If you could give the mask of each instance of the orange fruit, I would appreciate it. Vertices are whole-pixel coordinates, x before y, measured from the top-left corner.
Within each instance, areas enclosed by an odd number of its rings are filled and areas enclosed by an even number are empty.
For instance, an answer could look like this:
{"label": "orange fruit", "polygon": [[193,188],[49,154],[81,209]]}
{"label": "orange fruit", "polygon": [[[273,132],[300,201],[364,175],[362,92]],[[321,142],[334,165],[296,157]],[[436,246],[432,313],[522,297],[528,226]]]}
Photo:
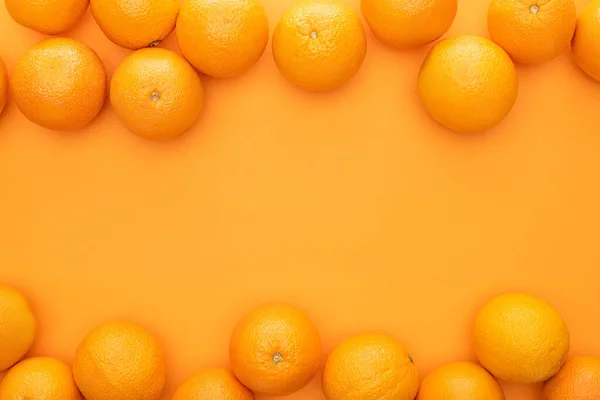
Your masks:
{"label": "orange fruit", "polygon": [[412,358],[403,346],[394,339],[386,335],[368,334],[353,337],[343,342],[333,350],[325,365],[322,378],[322,387],[326,400],[413,400],[419,388],[419,375]]}
{"label": "orange fruit", "polygon": [[476,36],[464,35],[443,40],[434,45],[424,60],[418,75],[418,91],[422,102],[433,118],[446,127],[457,132],[473,132],[486,130],[501,122],[508,114],[516,100],[518,88],[518,78],[514,64],[504,50],[490,40]]}
{"label": "orange fruit", "polygon": [[45,357],[37,357],[23,360],[11,369],[0,383],[0,400],[83,400],[78,390],[73,379],[71,368],[61,361],[53,358]]}
{"label": "orange fruit", "polygon": [[17,291],[7,287],[0,286],[0,350],[0,372],[9,368],[20,360],[30,349],[34,341],[37,323],[26,298]]}
{"label": "orange fruit", "polygon": [[202,73],[219,78],[230,78],[239,76],[248,70],[260,59],[267,45],[269,36],[269,24],[265,10],[259,0],[184,0],[177,22],[176,34],[179,47],[185,58]]}
{"label": "orange fruit", "polygon": [[533,0],[529,1],[517,0],[492,0],[488,10],[488,29],[492,40],[504,48],[516,62],[527,64],[540,63],[551,60],[567,49],[574,33],[576,22],[576,12],[574,0]]}
{"label": "orange fruit", "polygon": [[287,305],[264,305],[253,310],[243,317],[236,326],[233,332],[230,343],[230,360],[234,373],[241,382],[253,391],[270,395],[286,395],[297,391],[306,385],[314,376],[319,369],[321,354],[321,341],[317,329],[309,317],[297,309]]}
{"label": "orange fruit", "polygon": [[424,45],[441,37],[451,27],[457,12],[458,0],[421,0],[417,2],[401,0],[361,0],[361,10],[368,24],[376,37],[386,45],[398,48],[404,48]]}
{"label": "orange fruit", "polygon": [[11,17],[19,24],[25,27],[47,35],[54,35],[64,33],[72,29],[81,19],[88,8],[89,0],[46,0],[42,1],[36,0],[5,0],[5,6]]}
{"label": "orange fruit", "polygon": [[22,55],[15,68],[11,82],[13,97],[20,111],[31,121],[46,128],[56,130],[76,130],[82,128],[94,119],[100,111],[104,103],[106,95],[107,77],[102,62],[94,51],[87,46],[74,40],[66,38],[53,38],[41,42],[33,46]]}
{"label": "orange fruit", "polygon": [[172,400],[254,400],[254,395],[249,389],[242,385],[230,371],[222,368],[207,368],[198,372],[183,382],[177,390]]}
{"label": "orange fruit", "polygon": [[179,0],[130,0],[126,1],[116,0],[90,0],[91,11],[95,20],[107,38],[117,45],[129,49],[134,50],[146,47],[152,47],[157,45],[171,33],[174,29],[180,6]]}
{"label": "orange fruit", "polygon": [[498,296],[485,305],[476,318],[473,331],[474,344],[477,357],[483,366],[494,375],[502,380],[523,383],[532,383],[543,382],[556,374],[565,360],[569,351],[570,343],[569,332],[559,313],[543,300],[527,294],[510,293]]}
{"label": "orange fruit", "polygon": [[417,400],[505,400],[505,396],[501,387],[494,377],[489,374],[484,368],[476,364],[468,362],[458,362],[445,365],[431,373],[422,381],[417,398]]}
{"label": "orange fruit", "polygon": [[156,339],[149,332],[138,326],[124,322],[110,322],[93,329],[84,339],[77,350],[73,367],[74,378],[77,385],[87,400],[156,400],[160,398],[166,383],[166,363],[163,351]]}
{"label": "orange fruit", "polygon": [[600,81],[600,0],[592,0],[584,9],[581,13],[578,19],[575,33],[572,43],[572,52],[575,60],[581,69],[594,79]]}
{"label": "orange fruit", "polygon": [[110,88],[110,96],[113,107],[118,117],[130,131],[146,139],[163,140],[174,138],[190,128],[198,120],[203,108],[203,88],[200,79],[188,62],[175,53],[165,49],[153,48],[139,50],[126,57],[114,73]]}
{"label": "orange fruit", "polygon": [[6,104],[8,96],[8,74],[4,63],[1,57],[0,59],[0,113],[2,112]]}
{"label": "orange fruit", "polygon": [[288,81],[297,86],[312,91],[327,91],[341,87],[351,79],[359,70],[365,58],[367,47],[366,35],[358,15],[340,0],[304,0],[285,12],[275,29],[272,44],[274,60],[280,72]]}
{"label": "orange fruit", "polygon": [[567,360],[563,366],[557,374],[544,384],[543,393],[544,400],[596,400],[600,399],[600,358],[594,357],[574,357]]}

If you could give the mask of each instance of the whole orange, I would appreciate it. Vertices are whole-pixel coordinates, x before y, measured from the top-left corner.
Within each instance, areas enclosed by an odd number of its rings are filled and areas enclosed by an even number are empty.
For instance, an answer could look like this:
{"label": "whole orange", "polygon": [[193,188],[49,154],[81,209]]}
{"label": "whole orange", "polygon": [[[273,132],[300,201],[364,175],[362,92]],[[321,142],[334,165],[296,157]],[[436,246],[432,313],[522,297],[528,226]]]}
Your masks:
{"label": "whole orange", "polygon": [[545,400],[596,400],[600,399],[600,358],[594,357],[574,357],[567,360],[563,366],[557,374],[545,383],[543,390],[543,396]]}
{"label": "whole orange", "polygon": [[422,381],[417,398],[417,400],[505,400],[505,396],[501,387],[494,377],[489,374],[484,368],[476,364],[468,362],[458,362],[445,365],[431,373]]}
{"label": "whole orange", "polygon": [[34,341],[37,323],[26,298],[16,290],[0,285],[0,372],[9,368],[20,360],[30,349]]}
{"label": "whole orange", "polygon": [[567,357],[570,346],[569,332],[563,320],[557,311],[544,301],[531,295],[516,293],[509,293],[498,296],[485,305],[476,318],[473,331],[474,346],[477,357],[483,366],[494,375],[502,380],[523,383],[536,383],[545,381],[557,373]]}
{"label": "whole orange", "polygon": [[343,342],[333,350],[325,365],[322,378],[322,387],[326,400],[413,400],[419,388],[419,375],[412,358],[403,346],[394,339],[386,335],[367,334],[353,337]]}
{"label": "whole orange", "polygon": [[254,395],[249,389],[242,385],[230,371],[222,368],[208,368],[198,372],[183,382],[177,390],[172,400],[254,400]]}
{"label": "whole orange", "polygon": [[422,64],[418,77],[418,91],[422,102],[431,115],[440,123],[449,129],[459,132],[474,132],[486,130],[501,122],[508,114],[516,100],[518,88],[518,78],[514,64],[504,50],[490,40],[476,36],[464,35],[443,40],[434,45]]}
{"label": "whole orange", "polygon": [[158,400],[163,392],[166,382],[166,362],[162,348],[154,337],[144,329],[134,324],[123,322],[110,322],[93,329],[84,339],[77,350],[73,367],[74,378],[77,385],[87,400]]}
{"label": "whole orange", "polygon": [[111,103],[118,117],[130,131],[146,139],[163,140],[174,138],[190,128],[198,120],[203,108],[203,90],[201,81],[197,74],[187,61],[175,53],[165,49],[152,48],[139,50],[126,57],[114,73],[110,88]]}
{"label": "whole orange", "polygon": [[285,13],[275,28],[272,45],[274,59],[280,72],[288,81],[297,86],[312,91],[327,91],[341,87],[351,79],[359,70],[365,58],[367,47],[366,36],[358,15],[340,0],[304,0],[294,6]]}
{"label": "whole orange", "polygon": [[0,383],[0,400],[83,400],[74,382],[71,368],[61,361],[53,358],[45,357],[37,357],[23,360],[11,369]]}
{"label": "whole orange", "polygon": [[266,47],[269,37],[269,24],[265,10],[259,0],[184,0],[177,22],[176,34],[178,44],[185,58],[202,73],[219,78],[230,78],[239,76],[251,68],[261,57]]}
{"label": "whole orange", "polygon": [[1,57],[0,59],[0,112],[1,114],[6,104],[8,97],[8,74],[4,63]]}
{"label": "whole orange", "polygon": [[174,29],[180,6],[179,0],[90,0],[91,10],[95,20],[107,38],[119,46],[129,49],[134,50],[146,47],[152,47],[157,45],[169,35]]}
{"label": "whole orange", "polygon": [[54,35],[64,33],[72,29],[80,21],[88,7],[89,0],[46,0],[42,1],[36,0],[5,0],[5,6],[11,17],[19,24],[43,34],[50,35]]}
{"label": "whole orange", "polygon": [[458,0],[422,0],[416,1],[394,0],[361,0],[361,7],[363,15],[376,37],[387,45],[398,48],[404,48],[424,45],[441,37],[451,27],[457,12]]}
{"label": "whole orange", "polygon": [[230,343],[230,360],[234,373],[241,382],[253,391],[270,395],[286,395],[297,391],[306,385],[314,376],[319,368],[322,348],[319,334],[313,322],[304,313],[293,307],[286,305],[264,305],[251,311],[240,320],[233,331]]}
{"label": "whole orange", "polygon": [[600,0],[594,0],[589,2],[579,16],[574,37],[572,43],[572,52],[575,60],[581,69],[594,79],[600,81]]}
{"label": "whole orange", "polygon": [[94,51],[87,46],[74,40],[66,38],[53,38],[41,42],[33,46],[22,55],[15,68],[11,82],[12,94],[19,109],[29,120],[48,129],[61,130],[76,130],[82,128],[93,120],[102,108],[106,96],[107,76],[102,62]]}
{"label": "whole orange", "polygon": [[576,12],[574,0],[533,0],[529,1],[517,0],[492,0],[488,12],[488,29],[492,40],[502,46],[516,62],[526,64],[541,63],[551,60],[567,49],[574,33],[576,22]]}

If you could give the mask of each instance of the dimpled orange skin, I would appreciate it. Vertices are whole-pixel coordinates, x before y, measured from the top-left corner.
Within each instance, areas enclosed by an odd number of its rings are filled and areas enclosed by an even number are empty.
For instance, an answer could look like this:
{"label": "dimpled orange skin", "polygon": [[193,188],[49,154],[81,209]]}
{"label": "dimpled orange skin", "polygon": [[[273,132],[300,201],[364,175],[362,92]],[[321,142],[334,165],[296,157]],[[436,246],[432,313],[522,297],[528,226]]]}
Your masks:
{"label": "dimpled orange skin", "polygon": [[431,115],[440,123],[449,129],[459,132],[478,132],[491,128],[503,120],[509,113],[517,98],[518,86],[518,79],[515,67],[509,56],[499,46],[487,39],[475,36],[465,35],[443,40],[434,45],[422,64],[418,77],[418,91],[422,102]]}
{"label": "dimpled orange skin", "polygon": [[596,400],[600,399],[600,358],[594,357],[574,357],[567,360],[562,368],[557,374],[544,384],[543,393],[543,399],[548,400]]}
{"label": "dimpled orange skin", "polygon": [[419,388],[419,375],[411,357],[404,347],[394,339],[386,335],[367,334],[353,337],[343,342],[333,350],[325,365],[322,378],[322,387],[326,400],[414,400]]}
{"label": "dimpled orange skin", "polygon": [[141,137],[153,140],[167,140],[180,135],[194,125],[203,110],[203,90],[201,81],[197,74],[187,61],[175,53],[162,48],[141,49],[127,56],[114,73],[110,89],[111,102],[116,114],[129,130]]}
{"label": "dimpled orange skin", "polygon": [[0,59],[0,114],[1,114],[6,104],[8,97],[8,74],[4,63],[1,57]]}
{"label": "dimpled orange skin", "polygon": [[253,310],[242,318],[235,327],[230,342],[230,363],[237,378],[246,386],[255,392],[276,396],[290,394],[304,387],[316,374],[320,365],[322,348],[319,334],[314,324],[304,313],[293,307],[286,305],[264,305]]}
{"label": "dimpled orange skin", "polygon": [[492,40],[502,46],[516,62],[526,64],[543,63],[556,57],[567,49],[574,33],[576,22],[576,8],[573,0],[492,0],[488,10],[488,29]]}
{"label": "dimpled orange skin", "polygon": [[458,0],[424,0],[420,1],[388,0],[361,0],[361,10],[368,24],[376,37],[385,44],[397,48],[405,48],[419,46],[429,43],[439,38],[449,29],[453,22],[457,12]]}
{"label": "dimpled orange skin", "polygon": [[174,395],[172,400],[254,400],[254,395],[250,390],[241,384],[231,372],[223,368],[208,368],[198,372],[183,382]]}
{"label": "dimpled orange skin", "polygon": [[494,377],[482,367],[476,364],[468,362],[458,362],[445,365],[426,376],[422,382],[416,400],[453,400],[457,399],[464,400],[505,400],[505,396],[501,387]]}
{"label": "dimpled orange skin", "polygon": [[269,37],[269,24],[265,10],[259,0],[184,0],[177,22],[176,34],[178,45],[184,56],[191,64],[204,74],[219,78],[233,78],[241,75],[250,69],[261,57],[267,45]]}
{"label": "dimpled orange skin", "polygon": [[47,35],[55,35],[67,32],[76,26],[83,16],[87,9],[90,0],[46,0],[42,1],[36,0],[5,0],[6,8],[10,15],[16,22],[25,27]]}
{"label": "dimpled orange skin", "polygon": [[272,44],[274,60],[280,72],[288,81],[297,86],[312,91],[326,91],[339,88],[349,81],[359,70],[365,58],[367,47],[367,42],[364,29],[357,14],[345,4],[337,0],[304,0],[288,10],[281,18],[274,31]]}
{"label": "dimpled orange skin", "polygon": [[0,286],[0,350],[0,372],[4,371],[19,361],[30,349],[34,341],[37,328],[37,323],[27,300],[22,294],[11,288]]}
{"label": "dimpled orange skin", "polygon": [[169,35],[174,29],[180,6],[179,0],[91,0],[91,11],[98,25],[109,40],[122,47],[133,50],[157,45]]}
{"label": "dimpled orange skin", "polygon": [[594,79],[600,81],[600,0],[594,0],[587,4],[587,5],[578,17],[576,30],[572,43],[572,52],[575,60],[581,69]]}
{"label": "dimpled orange skin", "polygon": [[33,46],[23,54],[15,67],[11,81],[12,95],[19,109],[29,120],[48,129],[69,131],[81,129],[93,120],[100,111],[106,98],[107,76],[102,62],[94,51],[87,46],[69,38],[53,38],[41,42]]}

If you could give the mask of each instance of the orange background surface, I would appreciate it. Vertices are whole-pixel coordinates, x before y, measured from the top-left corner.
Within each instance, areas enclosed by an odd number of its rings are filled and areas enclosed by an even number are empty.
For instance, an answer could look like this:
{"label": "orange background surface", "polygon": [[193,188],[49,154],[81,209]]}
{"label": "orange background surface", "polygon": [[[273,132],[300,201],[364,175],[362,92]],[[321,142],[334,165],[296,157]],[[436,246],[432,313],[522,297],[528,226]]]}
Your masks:
{"label": "orange background surface", "polygon": [[[359,332],[389,332],[410,348],[422,375],[447,362],[474,358],[468,334],[476,311],[488,298],[504,291],[525,291],[548,299],[564,316],[572,332],[572,354],[600,355],[599,266],[600,254],[600,86],[577,69],[567,53],[546,65],[518,68],[521,90],[513,111],[500,126],[484,134],[460,135],[441,128],[425,113],[416,96],[416,74],[429,47],[400,52],[382,46],[369,32],[369,49],[363,68],[351,83],[334,93],[312,94],[293,88],[278,74],[269,48],[255,68],[237,80],[204,79],[207,104],[202,119],[187,135],[165,144],[143,141],[123,128],[108,105],[86,130],[70,134],[47,131],[28,122],[11,101],[0,119],[0,281],[22,290],[32,300],[41,328],[32,355],[52,355],[71,362],[78,343],[91,328],[107,320],[124,319],[147,326],[165,344],[170,370],[166,400],[185,377],[201,367],[228,365],[228,337],[238,317],[260,302],[288,302],[306,311],[319,326],[327,353],[340,341]],[[0,53],[11,72],[22,51],[44,37],[13,23],[2,4],[0,8]],[[89,14],[70,35],[96,49],[111,75],[128,51],[115,46],[104,37]],[[486,34],[487,0],[459,0],[459,12],[449,34]],[[508,400],[538,399],[536,387],[505,385]],[[294,0],[264,0],[272,27]],[[318,378],[303,390],[285,399],[322,399]],[[162,46],[177,49],[173,35]],[[578,12],[586,0],[577,0]],[[358,12],[358,0],[350,1]]]}

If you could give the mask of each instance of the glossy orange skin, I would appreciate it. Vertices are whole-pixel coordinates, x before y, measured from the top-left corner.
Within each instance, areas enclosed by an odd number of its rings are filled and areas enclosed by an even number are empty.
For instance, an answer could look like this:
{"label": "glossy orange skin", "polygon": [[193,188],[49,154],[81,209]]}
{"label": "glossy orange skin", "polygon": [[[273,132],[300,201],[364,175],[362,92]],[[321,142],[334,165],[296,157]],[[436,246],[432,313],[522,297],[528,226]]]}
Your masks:
{"label": "glossy orange skin", "polygon": [[30,349],[34,341],[37,329],[37,323],[34,315],[27,300],[22,294],[11,288],[0,286],[0,347],[2,350],[0,353],[0,372],[4,371],[19,361]]}
{"label": "glossy orange skin", "polygon": [[81,19],[88,8],[89,0],[5,0],[6,9],[14,20],[21,25],[28,28],[47,35],[55,35],[67,32],[76,26]]}
{"label": "glossy orange skin", "polygon": [[543,393],[544,400],[596,400],[600,399],[600,358],[596,357],[573,357],[568,359],[557,374],[544,384]]}
{"label": "glossy orange skin", "polygon": [[8,84],[9,86],[8,77],[8,73],[5,65],[1,57],[0,60],[0,114],[1,114],[6,104],[8,97]]}
{"label": "glossy orange skin", "polygon": [[237,379],[229,370],[222,368],[206,368],[196,373],[181,384],[173,396],[172,400],[254,400],[254,396],[252,392],[240,383]]}
{"label": "glossy orange skin", "polygon": [[578,17],[576,30],[572,42],[572,51],[574,59],[581,69],[594,79],[600,81],[600,0],[594,0],[589,2]]}

